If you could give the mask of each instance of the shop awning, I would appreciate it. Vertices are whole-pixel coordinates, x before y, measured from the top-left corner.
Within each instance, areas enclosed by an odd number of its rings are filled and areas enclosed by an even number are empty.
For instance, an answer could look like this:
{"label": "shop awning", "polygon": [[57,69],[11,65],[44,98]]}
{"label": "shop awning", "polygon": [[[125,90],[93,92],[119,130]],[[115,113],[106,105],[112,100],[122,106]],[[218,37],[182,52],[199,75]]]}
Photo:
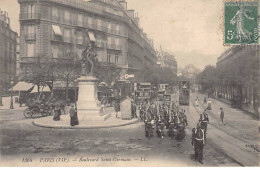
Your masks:
{"label": "shop awning", "polygon": [[62,36],[62,33],[60,27],[56,25],[52,25],[53,30],[55,34],[55,35]]}
{"label": "shop awning", "polygon": [[34,85],[31,83],[23,82],[19,82],[14,86],[12,86],[14,87],[8,90],[9,91],[27,91],[31,89]]}
{"label": "shop awning", "polygon": [[88,32],[88,33],[90,40],[90,41],[95,42],[96,42],[96,39],[93,32]]}
{"label": "shop awning", "polygon": [[[40,90],[40,92],[51,92],[50,88],[48,86],[42,87],[41,85]],[[31,93],[38,93],[38,87],[36,86],[34,86],[33,91],[32,89]]]}

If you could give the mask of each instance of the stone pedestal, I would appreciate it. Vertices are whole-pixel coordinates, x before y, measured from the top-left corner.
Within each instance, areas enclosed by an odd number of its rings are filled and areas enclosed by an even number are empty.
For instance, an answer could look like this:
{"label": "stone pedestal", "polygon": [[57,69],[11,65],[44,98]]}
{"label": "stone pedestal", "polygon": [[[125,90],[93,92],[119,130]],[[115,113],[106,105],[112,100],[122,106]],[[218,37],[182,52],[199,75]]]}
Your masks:
{"label": "stone pedestal", "polygon": [[78,79],[79,85],[78,100],[77,104],[78,114],[79,121],[103,121],[107,119],[107,116],[101,116],[100,113],[101,108],[98,106],[97,89],[96,83],[98,79],[92,76],[82,76],[82,77]]}

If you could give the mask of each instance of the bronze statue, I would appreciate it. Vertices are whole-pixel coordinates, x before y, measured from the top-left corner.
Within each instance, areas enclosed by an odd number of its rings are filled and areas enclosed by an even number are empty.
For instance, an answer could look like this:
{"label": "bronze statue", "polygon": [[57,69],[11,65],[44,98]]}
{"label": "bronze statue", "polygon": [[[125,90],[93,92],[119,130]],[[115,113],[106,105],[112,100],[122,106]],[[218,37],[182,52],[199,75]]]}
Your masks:
{"label": "bronze statue", "polygon": [[87,66],[88,64],[92,65],[90,67],[90,73],[89,71],[88,75],[93,75],[93,70],[96,58],[97,58],[96,52],[94,50],[93,44],[89,44],[83,52],[82,55],[82,67],[81,74],[83,75],[87,75]]}

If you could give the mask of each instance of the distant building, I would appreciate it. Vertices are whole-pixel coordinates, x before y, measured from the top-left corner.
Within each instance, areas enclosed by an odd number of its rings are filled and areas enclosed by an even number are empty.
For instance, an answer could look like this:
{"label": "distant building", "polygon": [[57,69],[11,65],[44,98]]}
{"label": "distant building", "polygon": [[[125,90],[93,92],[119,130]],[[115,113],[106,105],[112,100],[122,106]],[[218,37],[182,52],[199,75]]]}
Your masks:
{"label": "distant building", "polygon": [[176,61],[174,56],[169,54],[170,53],[163,52],[161,49],[160,52],[156,53],[158,54],[157,58],[158,57],[157,63],[160,67],[164,68],[168,68],[172,70],[174,75],[177,75],[177,61]]}
{"label": "distant building", "polygon": [[188,79],[195,79],[195,77],[199,74],[200,70],[196,68],[193,64],[191,64],[186,66],[182,69],[180,69],[178,75],[181,76],[182,76]]}
{"label": "distant building", "polygon": [[0,92],[4,93],[10,88],[11,84],[11,79],[13,78],[14,79],[16,75],[16,47],[17,43],[16,41],[17,37],[17,33],[13,31],[10,27],[10,19],[8,16],[8,14],[0,9]]}
{"label": "distant building", "polygon": [[71,51],[77,52],[80,61],[81,54],[90,40],[96,42],[98,58],[98,60],[106,65],[115,65],[123,70],[122,74],[128,73],[133,74],[136,70],[140,70],[145,65],[156,65],[157,59],[152,40],[148,39],[146,35],[139,26],[139,19],[134,10],[128,10],[126,0],[72,0],[18,0],[20,7],[20,26],[21,30],[20,41],[20,69],[28,68],[35,62],[40,55],[45,55],[54,59],[62,58],[66,52]]}

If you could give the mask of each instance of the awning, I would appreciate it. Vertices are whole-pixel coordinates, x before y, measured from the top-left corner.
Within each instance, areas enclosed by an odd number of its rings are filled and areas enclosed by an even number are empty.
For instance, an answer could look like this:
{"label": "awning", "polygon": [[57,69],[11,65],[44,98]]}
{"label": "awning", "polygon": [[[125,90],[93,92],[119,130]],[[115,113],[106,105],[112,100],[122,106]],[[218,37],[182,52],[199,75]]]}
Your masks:
{"label": "awning", "polygon": [[52,25],[53,30],[55,34],[55,35],[62,36],[62,33],[60,27],[56,25]]}
{"label": "awning", "polygon": [[90,40],[91,41],[96,42],[96,39],[93,32],[88,32],[88,33]]}
{"label": "awning", "polygon": [[34,85],[31,83],[23,82],[19,82],[14,86],[12,86],[14,87],[8,90],[9,91],[27,91],[33,87]]}
{"label": "awning", "polygon": [[[42,87],[41,85],[40,90],[40,92],[51,92],[50,88],[48,86]],[[38,93],[38,87],[36,86],[34,86],[33,91],[32,89],[31,93]]]}

